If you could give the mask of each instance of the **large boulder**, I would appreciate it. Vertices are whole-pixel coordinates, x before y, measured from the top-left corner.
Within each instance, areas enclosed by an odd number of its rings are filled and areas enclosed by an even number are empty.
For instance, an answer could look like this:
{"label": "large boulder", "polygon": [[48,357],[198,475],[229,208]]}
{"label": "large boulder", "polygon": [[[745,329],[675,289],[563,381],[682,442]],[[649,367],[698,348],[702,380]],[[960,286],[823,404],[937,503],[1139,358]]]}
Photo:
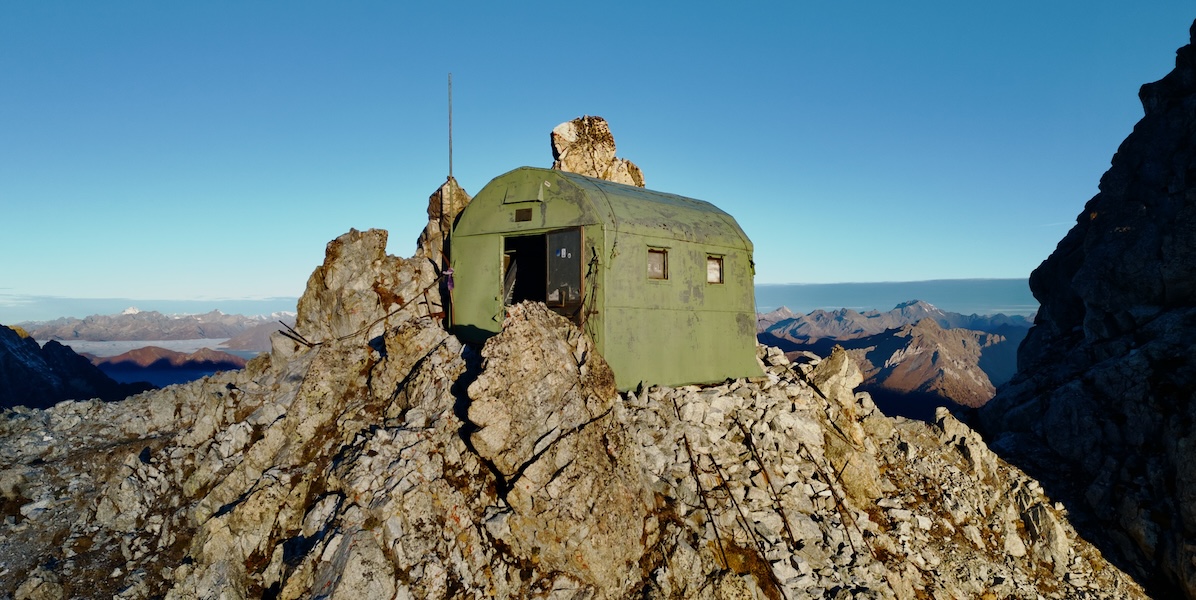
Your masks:
{"label": "large boulder", "polygon": [[615,142],[605,118],[594,116],[584,116],[557,125],[550,133],[554,162],[551,168],[639,187],[645,187],[642,171],[632,161],[615,157]]}
{"label": "large boulder", "polygon": [[325,260],[310,276],[305,290],[298,302],[296,323],[292,337],[275,336],[274,352],[282,354],[280,360],[286,360],[301,348],[353,338],[374,339],[385,331],[413,317],[434,314],[440,310],[440,290],[437,284],[440,274],[436,266],[426,261],[400,258],[386,253],[388,231],[379,229],[360,231],[353,229],[327,244]]}
{"label": "large boulder", "polygon": [[539,303],[525,303],[510,307],[503,332],[488,341],[482,352],[485,361],[482,374],[470,387],[469,420],[481,429],[471,435],[479,455],[493,464],[502,477],[506,505],[487,522],[492,533],[521,556],[535,557],[543,569],[558,571],[617,598],[641,583],[640,562],[655,539],[654,499],[643,481],[630,436],[616,411],[617,396],[613,372],[580,329]]}
{"label": "large boulder", "polygon": [[1196,432],[1196,347],[1190,342],[1196,333],[1196,107],[1196,50],[1191,43],[1178,50],[1175,69],[1162,80],[1142,87],[1139,95],[1146,113],[1118,150],[1101,181],[1099,193],[1086,204],[1075,225],[1030,278],[1031,289],[1043,306],[1019,353],[1019,374],[981,412],[982,425],[997,447],[1072,493],[1072,510],[1095,520],[1097,535],[1108,535],[1106,550],[1119,557],[1164,596],[1196,598],[1196,455],[1191,452]]}

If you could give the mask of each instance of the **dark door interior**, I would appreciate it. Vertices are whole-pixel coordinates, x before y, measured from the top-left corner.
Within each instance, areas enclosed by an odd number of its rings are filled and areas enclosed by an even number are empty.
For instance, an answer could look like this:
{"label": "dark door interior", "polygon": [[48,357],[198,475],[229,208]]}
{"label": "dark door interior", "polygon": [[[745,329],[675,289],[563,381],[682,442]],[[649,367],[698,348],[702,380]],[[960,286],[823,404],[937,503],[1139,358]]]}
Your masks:
{"label": "dark door interior", "polygon": [[547,233],[505,238],[503,263],[504,275],[504,302],[508,305],[527,300],[543,302],[552,310],[577,322],[582,304],[582,233],[580,227],[553,231]]}

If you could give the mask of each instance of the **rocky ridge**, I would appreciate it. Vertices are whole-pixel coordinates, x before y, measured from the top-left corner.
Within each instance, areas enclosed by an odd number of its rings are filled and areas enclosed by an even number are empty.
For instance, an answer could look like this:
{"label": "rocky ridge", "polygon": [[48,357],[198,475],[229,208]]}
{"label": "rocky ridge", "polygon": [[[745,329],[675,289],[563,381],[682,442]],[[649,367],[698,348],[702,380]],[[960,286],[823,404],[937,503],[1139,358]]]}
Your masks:
{"label": "rocky ridge", "polygon": [[[1196,414],[1196,349],[1191,340],[1196,327],[1196,155],[1196,44],[1178,49],[1175,69],[1160,81],[1142,86],[1139,94],[1145,114],[1119,148],[1100,183],[1100,191],[1084,207],[1075,225],[1030,278],[1031,289],[1043,306],[1019,353],[1018,375],[980,414],[984,429],[1000,452],[1041,476],[1097,532],[1106,553],[1121,560],[1162,596],[1196,598]],[[1196,43],[1195,23],[1190,31]]]}
{"label": "rocky ridge", "polygon": [[218,370],[229,370],[243,368],[247,361],[237,356],[223,352],[204,348],[192,353],[184,353],[153,346],[145,346],[115,356],[103,357],[89,357],[90,361],[98,367],[115,369],[126,368],[138,369],[142,368],[165,367],[211,368]]}
{"label": "rocky ridge", "polygon": [[860,312],[846,308],[831,311],[816,310],[804,315],[794,313],[786,307],[758,315],[757,330],[777,338],[804,344],[817,344],[823,341],[834,343],[878,334],[929,319],[934,320],[942,329],[966,329],[1021,339],[1017,332],[1027,330],[1032,324],[1022,316],[994,315],[966,315],[942,310],[925,301],[915,300],[900,304],[886,312],[874,311]]}
{"label": "rocky ridge", "polygon": [[996,390],[982,366],[985,360],[985,351],[1008,341],[1002,336],[964,329],[942,329],[933,319],[924,319],[913,325],[907,325],[878,335],[855,339],[842,344],[862,370],[866,387],[901,394],[925,394],[963,406],[981,407],[992,398]]}
{"label": "rocky ridge", "polygon": [[0,325],[0,409],[18,405],[45,408],[64,400],[97,398],[110,401],[118,400],[153,387],[145,384],[124,384],[116,382],[72,349],[55,341],[49,341],[43,347],[24,331]]}
{"label": "rocky ridge", "polygon": [[235,371],[113,403],[65,402],[46,410],[18,409],[0,416],[0,597],[332,598],[407,597],[699,598],[1144,597],[1140,589],[1076,535],[1063,512],[1033,480],[999,460],[976,434],[944,412],[935,424],[887,418],[856,388],[863,378],[844,352],[791,364],[778,350],[759,350],[767,375],[716,386],[654,387],[622,395],[615,393],[609,368],[578,329],[537,303],[512,307],[502,332],[478,351],[464,346],[440,326],[437,271],[427,262],[385,255],[385,231],[350,232],[328,244],[325,262],[310,277],[293,334],[275,336],[272,352]]}
{"label": "rocky ridge", "polygon": [[886,312],[871,311],[862,313],[849,309],[830,311],[817,310],[805,315],[794,314],[786,308],[759,315],[757,321],[758,339],[763,343],[776,346],[791,353],[806,352],[825,355],[836,345],[844,346],[865,375],[864,388],[890,413],[930,420],[936,406],[979,407],[994,397],[996,386],[1006,383],[1016,370],[1016,349],[1029,326],[1022,317],[965,315],[943,311],[924,301],[909,301]]}

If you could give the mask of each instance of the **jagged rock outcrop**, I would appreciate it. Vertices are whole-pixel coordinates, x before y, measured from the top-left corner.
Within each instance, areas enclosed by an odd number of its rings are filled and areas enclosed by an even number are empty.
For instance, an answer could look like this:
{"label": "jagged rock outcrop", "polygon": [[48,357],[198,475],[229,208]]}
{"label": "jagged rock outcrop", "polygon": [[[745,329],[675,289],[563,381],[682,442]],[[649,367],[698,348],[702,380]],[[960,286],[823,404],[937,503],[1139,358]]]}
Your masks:
{"label": "jagged rock outcrop", "polygon": [[473,198],[462,189],[454,178],[449,176],[444,184],[429,197],[427,213],[429,221],[418,240],[415,257],[427,259],[436,265],[438,269],[448,268],[449,249],[444,247],[457,217]]}
{"label": "jagged rock outcrop", "polygon": [[0,325],[0,409],[15,406],[45,408],[64,400],[97,398],[109,401],[119,400],[154,387],[147,384],[125,384],[116,382],[84,357],[76,353],[70,348],[52,340],[41,346],[23,331]]}
{"label": "jagged rock outcrop", "polygon": [[386,254],[388,232],[376,228],[363,232],[354,229],[327,244],[325,262],[313,272],[299,301],[295,329],[301,339],[274,336],[273,352],[279,362],[286,360],[302,347],[356,337],[375,339],[388,329],[413,317],[431,314],[440,309],[439,273],[436,266],[425,261],[403,259]]}
{"label": "jagged rock outcrop", "polygon": [[1087,203],[1074,226],[1030,278],[1031,288],[1043,306],[1019,354],[1019,375],[981,412],[982,424],[996,447],[1068,495],[1072,511],[1093,521],[1092,529],[1104,539],[1105,551],[1127,563],[1162,596],[1196,598],[1196,409],[1196,355],[1192,341],[1196,326],[1196,132],[1196,47],[1190,44],[1178,50],[1175,69],[1162,80],[1142,87],[1139,95],[1146,113],[1118,150],[1100,184],[1100,192]]}
{"label": "jagged rock outcrop", "polygon": [[609,368],[578,329],[538,304],[513,306],[504,330],[478,352],[459,343],[435,318],[433,302],[398,302],[435,280],[421,261],[384,256],[385,231],[352,232],[328,245],[326,260],[311,277],[292,337],[278,335],[272,355],[256,358],[244,369],[114,403],[66,402],[47,410],[20,409],[0,415],[0,597],[29,598],[441,598],[445,597],[664,598],[796,598],[1045,597],[1142,598],[1141,590],[1077,536],[1063,513],[1030,478],[997,459],[974,432],[944,412],[935,424],[887,418],[856,387],[863,378],[844,352],[791,364],[779,350],[759,349],[766,375],[715,386],[655,387],[617,395]]}
{"label": "jagged rock outcrop", "polygon": [[615,142],[606,120],[596,116],[583,116],[555,126],[550,135],[554,161],[551,168],[639,187],[645,187],[643,174],[639,167],[628,160],[616,157]]}
{"label": "jagged rock outcrop", "polygon": [[653,514],[654,500],[643,479],[628,430],[615,409],[617,398],[613,373],[582,332],[540,303],[513,306],[503,329],[482,351],[485,361],[481,375],[469,387],[469,420],[480,429],[470,436],[479,455],[494,466],[500,478],[502,502],[488,510],[487,530],[519,556],[535,558],[541,570],[566,573],[572,581],[618,598],[641,585],[643,576],[640,564],[660,525]]}

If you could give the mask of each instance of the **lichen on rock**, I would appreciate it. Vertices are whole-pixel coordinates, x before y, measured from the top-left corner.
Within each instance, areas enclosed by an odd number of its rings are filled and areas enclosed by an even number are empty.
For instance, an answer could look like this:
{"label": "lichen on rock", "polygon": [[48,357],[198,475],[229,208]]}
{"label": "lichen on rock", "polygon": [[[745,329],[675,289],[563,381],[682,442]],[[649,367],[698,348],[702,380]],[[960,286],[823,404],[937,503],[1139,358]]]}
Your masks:
{"label": "lichen on rock", "polygon": [[638,187],[645,187],[643,174],[639,167],[628,160],[616,157],[615,140],[605,119],[595,116],[583,116],[557,125],[550,134],[554,161],[551,168]]}
{"label": "lichen on rock", "polygon": [[538,303],[522,303],[509,308],[502,332],[488,341],[482,351],[484,371],[470,387],[469,419],[480,428],[470,436],[480,456],[493,464],[505,480],[504,506],[498,508],[490,520],[503,520],[496,536],[522,557],[536,558],[543,569],[563,572],[578,581],[618,597],[635,586],[641,578],[638,565],[653,539],[646,534],[657,527],[649,522],[654,502],[642,480],[628,435],[619,413],[613,373],[586,336],[567,320]]}

